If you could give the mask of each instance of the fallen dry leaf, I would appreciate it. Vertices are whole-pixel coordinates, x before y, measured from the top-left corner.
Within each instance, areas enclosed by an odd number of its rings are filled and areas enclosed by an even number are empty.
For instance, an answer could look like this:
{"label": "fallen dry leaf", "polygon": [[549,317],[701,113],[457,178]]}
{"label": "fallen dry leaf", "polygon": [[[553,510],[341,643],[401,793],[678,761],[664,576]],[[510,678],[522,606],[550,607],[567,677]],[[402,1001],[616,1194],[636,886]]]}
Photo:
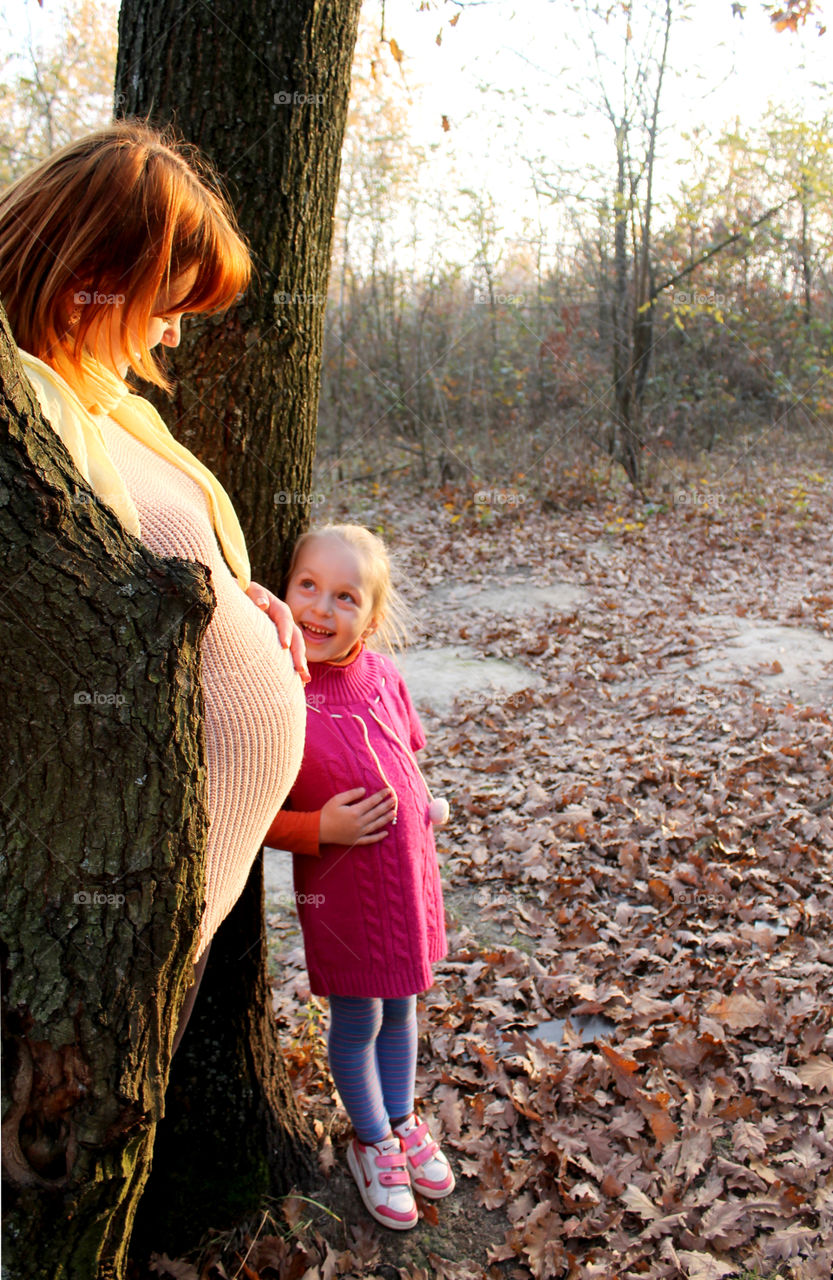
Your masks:
{"label": "fallen dry leaf", "polygon": [[821,1054],[809,1059],[796,1070],[796,1074],[803,1084],[814,1090],[833,1092],[833,1061],[827,1054]]}
{"label": "fallen dry leaf", "polygon": [[711,1255],[695,1251],[681,1249],[678,1254],[680,1261],[686,1269],[685,1274],[688,1280],[723,1280],[723,1277],[737,1274],[737,1268],[732,1264],[720,1261]]}

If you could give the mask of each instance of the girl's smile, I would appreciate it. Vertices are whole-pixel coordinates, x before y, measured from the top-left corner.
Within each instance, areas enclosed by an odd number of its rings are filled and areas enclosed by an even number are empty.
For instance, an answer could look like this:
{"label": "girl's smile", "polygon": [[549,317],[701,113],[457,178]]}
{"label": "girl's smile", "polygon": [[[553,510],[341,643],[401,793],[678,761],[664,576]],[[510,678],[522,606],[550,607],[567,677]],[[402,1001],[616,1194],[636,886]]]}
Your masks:
{"label": "girl's smile", "polygon": [[375,630],[370,592],[364,587],[361,560],[354,550],[335,537],[323,536],[314,538],[307,542],[287,586],[286,601],[304,636],[308,660],[316,662],[337,661],[349,654],[359,640],[364,638]]}

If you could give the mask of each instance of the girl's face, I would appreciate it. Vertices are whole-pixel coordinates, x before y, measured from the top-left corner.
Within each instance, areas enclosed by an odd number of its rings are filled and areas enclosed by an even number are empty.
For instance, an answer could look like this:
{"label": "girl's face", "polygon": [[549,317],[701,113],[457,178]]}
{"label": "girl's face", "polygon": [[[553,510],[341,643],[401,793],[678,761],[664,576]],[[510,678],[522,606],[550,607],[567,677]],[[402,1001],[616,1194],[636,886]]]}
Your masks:
{"label": "girl's face", "polygon": [[372,615],[373,604],[371,595],[364,584],[361,560],[355,551],[336,537],[323,536],[309,539],[303,547],[288,583],[286,601],[305,638],[307,660],[315,662],[333,661],[346,657],[358,640],[372,633],[376,628]]}
{"label": "girl's face", "polygon": [[[196,278],[198,270],[196,266],[171,282],[170,287],[159,294],[144,336],[150,350],[161,344],[173,348],[178,347],[181,337],[181,322],[184,312],[178,309],[178,300],[186,298]],[[121,344],[120,327],[122,306],[115,304],[88,336],[87,344],[95,357],[108,368],[124,377],[128,368],[128,361]],[[132,328],[128,332],[128,340],[138,337],[138,332]]]}

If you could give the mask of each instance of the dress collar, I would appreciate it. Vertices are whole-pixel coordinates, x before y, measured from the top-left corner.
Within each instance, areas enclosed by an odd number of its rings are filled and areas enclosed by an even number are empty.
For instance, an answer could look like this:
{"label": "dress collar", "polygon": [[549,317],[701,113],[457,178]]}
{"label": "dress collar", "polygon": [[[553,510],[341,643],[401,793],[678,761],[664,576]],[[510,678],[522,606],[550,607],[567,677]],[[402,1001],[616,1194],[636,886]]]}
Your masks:
{"label": "dress collar", "polygon": [[330,703],[340,706],[372,701],[379,692],[381,681],[384,677],[384,662],[381,654],[368,650],[362,643],[358,653],[343,664],[324,662],[319,663],[309,662],[309,668],[311,679],[305,690],[307,701],[313,706]]}

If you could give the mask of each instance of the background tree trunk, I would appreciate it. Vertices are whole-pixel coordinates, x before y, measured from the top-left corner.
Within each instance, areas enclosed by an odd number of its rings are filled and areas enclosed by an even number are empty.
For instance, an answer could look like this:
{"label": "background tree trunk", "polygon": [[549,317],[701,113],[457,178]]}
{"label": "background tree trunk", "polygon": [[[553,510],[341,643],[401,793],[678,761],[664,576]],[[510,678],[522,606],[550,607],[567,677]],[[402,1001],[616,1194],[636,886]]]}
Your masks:
{"label": "background tree trunk", "polygon": [[[170,365],[177,383],[173,401],[157,402],[171,430],[217,474],[230,492],[247,536],[255,579],[279,590],[292,546],[315,500],[311,480],[331,239],[360,0],[220,0],[209,7],[183,0],[124,0],[120,14],[116,93],[119,114],[147,116],[158,126],[173,122],[179,134],[199,148],[223,177],[253,253],[257,276],[246,298],[224,318],[191,318]],[[284,1192],[307,1171],[313,1140],[295,1105],[275,1040],[266,970],[266,941],[262,901],[262,867],[259,862],[246,893],[214,941],[192,1023],[175,1062],[166,1120],[136,1247],[178,1248],[255,1206],[260,1195]]]}
{"label": "background tree trunk", "polygon": [[183,561],[160,559],[124,532],[113,513],[94,499],[58,438],[42,418],[20,365],[5,316],[0,309],[0,647],[0,686],[6,762],[0,820],[3,851],[0,905],[4,1054],[3,1093],[4,1277],[121,1277],[135,1208],[145,1180],[168,1075],[172,1038],[191,965],[203,898],[206,811],[198,647],[214,605],[203,567]]}
{"label": "background tree trunk", "polygon": [[122,0],[115,96],[120,114],[147,116],[157,125],[171,124],[213,163],[225,183],[252,250],[258,276],[244,301],[221,319],[189,319],[181,345],[170,361],[177,384],[173,403],[163,397],[166,423],[221,479],[232,496],[249,543],[255,577],[274,587],[285,568],[287,552],[306,521],[310,500],[324,318],[335,207],[360,0],[220,0],[209,7],[182,0]]}
{"label": "background tree trunk", "polygon": [[214,938],[205,977],[185,1035],[173,1061],[166,1100],[166,1117],[158,1127],[152,1172],[138,1210],[131,1252],[137,1259],[154,1249],[175,1257],[194,1245],[208,1225],[217,1230],[250,1211],[266,1193],[291,1186],[307,1175],[312,1139],[298,1112],[282,1058],[265,965],[266,941],[263,926],[263,859],[258,859],[241,898]]}

